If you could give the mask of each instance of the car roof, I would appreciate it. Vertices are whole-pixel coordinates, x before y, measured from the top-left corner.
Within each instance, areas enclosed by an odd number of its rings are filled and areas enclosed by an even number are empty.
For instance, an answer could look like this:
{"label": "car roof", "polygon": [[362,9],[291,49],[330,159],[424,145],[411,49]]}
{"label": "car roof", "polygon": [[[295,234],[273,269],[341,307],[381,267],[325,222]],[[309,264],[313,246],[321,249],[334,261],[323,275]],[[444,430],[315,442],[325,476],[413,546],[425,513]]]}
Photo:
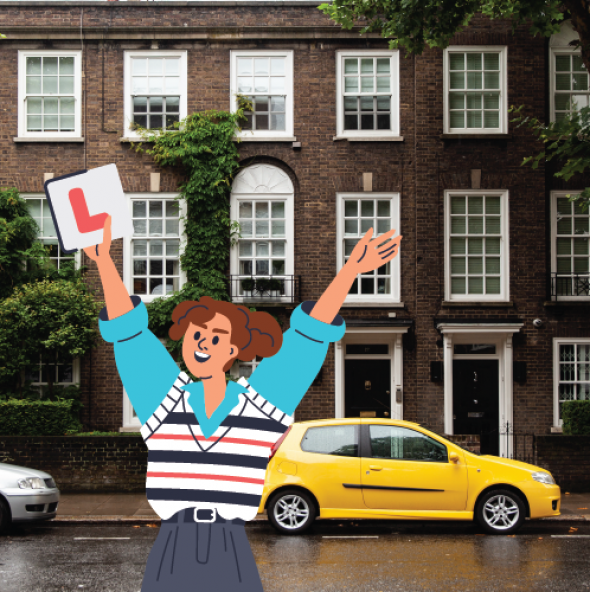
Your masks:
{"label": "car roof", "polygon": [[362,418],[358,417],[356,418],[335,418],[312,420],[297,422],[293,425],[313,426],[346,425],[373,424],[377,423],[380,424],[402,426],[419,426],[420,424],[413,422],[402,420],[383,418]]}

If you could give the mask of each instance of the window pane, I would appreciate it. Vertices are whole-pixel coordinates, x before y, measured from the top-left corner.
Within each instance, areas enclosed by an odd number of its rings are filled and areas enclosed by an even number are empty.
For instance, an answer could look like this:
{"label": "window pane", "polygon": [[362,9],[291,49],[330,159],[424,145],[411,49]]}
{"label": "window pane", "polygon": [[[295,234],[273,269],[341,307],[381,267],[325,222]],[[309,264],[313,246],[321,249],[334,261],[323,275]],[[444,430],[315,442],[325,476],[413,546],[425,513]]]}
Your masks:
{"label": "window pane", "polygon": [[44,75],[58,75],[58,57],[43,57],[43,66],[42,70]]}
{"label": "window pane", "polygon": [[357,74],[358,72],[358,59],[356,58],[348,58],[344,60],[345,67],[344,65],[344,68],[345,74]]}
{"label": "window pane", "polygon": [[384,74],[389,74],[390,72],[390,58],[377,58],[377,73]]}
{"label": "window pane", "polygon": [[344,426],[333,426],[313,428],[308,429],[301,443],[301,448],[303,451],[324,454],[343,456],[358,456],[358,445],[357,426],[351,425]]}
{"label": "window pane", "polygon": [[26,75],[41,75],[41,57],[26,57]]}
{"label": "window pane", "polygon": [[464,70],[465,62],[465,54],[461,53],[450,53],[449,55],[450,61],[449,59],[450,65],[450,70]]}

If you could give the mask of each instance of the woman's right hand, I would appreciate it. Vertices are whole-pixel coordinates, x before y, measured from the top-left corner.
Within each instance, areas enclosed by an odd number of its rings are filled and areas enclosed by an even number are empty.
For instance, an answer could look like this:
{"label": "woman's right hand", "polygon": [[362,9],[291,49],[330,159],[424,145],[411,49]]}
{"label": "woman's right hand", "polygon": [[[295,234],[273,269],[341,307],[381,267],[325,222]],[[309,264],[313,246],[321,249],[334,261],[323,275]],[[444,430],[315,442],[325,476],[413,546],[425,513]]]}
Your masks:
{"label": "woman's right hand", "polygon": [[103,230],[103,240],[101,244],[89,247],[83,249],[85,254],[91,259],[99,264],[103,261],[110,260],[110,253],[109,253],[111,242],[111,227],[112,219],[110,215],[106,218]]}

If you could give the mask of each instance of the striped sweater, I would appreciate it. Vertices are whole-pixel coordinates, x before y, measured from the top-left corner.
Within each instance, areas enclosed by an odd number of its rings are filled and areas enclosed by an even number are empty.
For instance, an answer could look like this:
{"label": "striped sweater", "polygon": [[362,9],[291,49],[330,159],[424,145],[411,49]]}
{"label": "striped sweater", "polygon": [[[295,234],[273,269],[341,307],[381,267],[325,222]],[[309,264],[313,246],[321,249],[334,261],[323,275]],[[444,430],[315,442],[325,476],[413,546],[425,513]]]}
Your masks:
{"label": "striped sweater", "polygon": [[191,382],[185,373],[181,372],[166,397],[143,426],[141,432],[149,451],[146,490],[148,500],[156,513],[163,519],[167,519],[180,510],[191,507],[216,508],[220,516],[228,520],[239,518],[247,521],[255,518],[263,490],[265,474],[271,448],[293,421],[292,417],[282,412],[261,396],[242,378],[237,382],[244,388],[238,403],[230,412],[210,438],[206,439],[202,433],[195,414],[188,401],[189,393],[181,389]]}

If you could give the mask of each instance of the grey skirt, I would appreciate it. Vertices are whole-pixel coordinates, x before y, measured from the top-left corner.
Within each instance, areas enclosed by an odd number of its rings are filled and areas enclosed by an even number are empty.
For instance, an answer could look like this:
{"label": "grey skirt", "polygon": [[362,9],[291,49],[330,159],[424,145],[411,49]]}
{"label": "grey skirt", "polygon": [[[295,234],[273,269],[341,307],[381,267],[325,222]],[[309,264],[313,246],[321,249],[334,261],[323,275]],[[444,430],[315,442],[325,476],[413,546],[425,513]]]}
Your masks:
{"label": "grey skirt", "polygon": [[163,520],[155,543],[149,555],[142,585],[141,592],[169,592],[173,590],[231,592],[263,592],[262,586],[255,561],[245,531],[243,520],[226,521],[218,516],[214,523],[195,522],[193,508],[178,512],[168,520]]}

